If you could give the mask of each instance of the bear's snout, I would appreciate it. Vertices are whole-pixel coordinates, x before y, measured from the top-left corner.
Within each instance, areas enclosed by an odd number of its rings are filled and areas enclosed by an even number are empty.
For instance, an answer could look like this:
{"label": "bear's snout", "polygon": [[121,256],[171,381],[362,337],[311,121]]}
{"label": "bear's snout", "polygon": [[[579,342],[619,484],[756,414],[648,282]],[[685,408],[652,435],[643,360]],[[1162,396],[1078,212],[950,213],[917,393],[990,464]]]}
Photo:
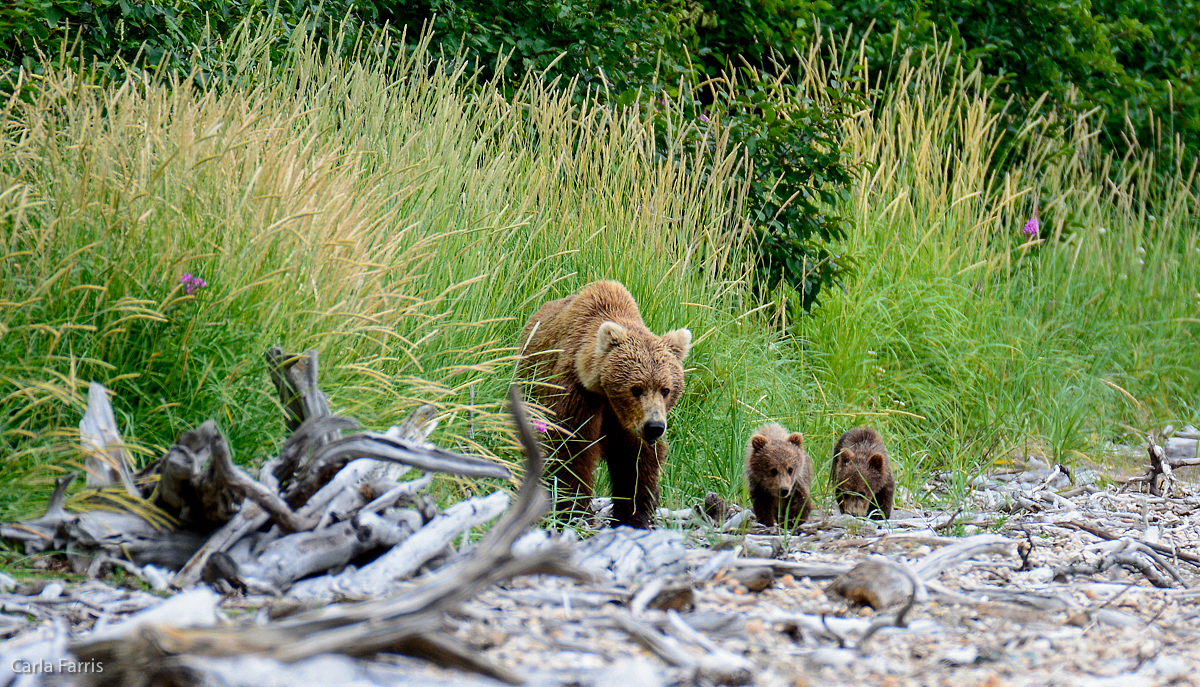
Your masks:
{"label": "bear's snout", "polygon": [[666,432],[667,426],[664,421],[652,420],[644,424],[642,428],[642,435],[647,442],[654,442],[663,436]]}
{"label": "bear's snout", "polygon": [[779,493],[781,499],[785,500],[789,498],[791,493],[788,487],[781,488]]}
{"label": "bear's snout", "polygon": [[871,509],[871,502],[865,497],[859,494],[844,494],[838,505],[843,513],[859,517],[866,517]]}

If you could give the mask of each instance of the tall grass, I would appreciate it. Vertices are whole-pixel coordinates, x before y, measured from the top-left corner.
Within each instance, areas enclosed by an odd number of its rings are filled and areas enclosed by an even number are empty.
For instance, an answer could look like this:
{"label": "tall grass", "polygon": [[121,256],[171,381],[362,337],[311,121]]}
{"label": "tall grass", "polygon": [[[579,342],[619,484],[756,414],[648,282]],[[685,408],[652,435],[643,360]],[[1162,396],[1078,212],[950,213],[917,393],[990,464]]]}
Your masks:
{"label": "tall grass", "polygon": [[[709,489],[742,502],[741,452],[753,426],[772,419],[805,433],[823,492],[830,448],[839,433],[859,423],[881,429],[900,471],[902,506],[918,503],[930,472],[946,469],[964,489],[971,475],[1016,450],[1067,462],[1102,451],[1105,442],[1165,421],[1197,421],[1200,254],[1196,223],[1199,188],[1191,169],[1165,181],[1152,176],[1146,150],[1115,161],[1101,152],[1086,116],[1071,122],[1065,143],[1046,135],[1048,120],[1026,121],[1012,141],[1024,160],[1002,176],[992,172],[1004,127],[978,74],[947,66],[939,54],[913,58],[892,87],[846,125],[853,156],[867,168],[845,209],[858,223],[847,244],[858,270],[811,315],[788,321],[774,305],[755,303],[746,287],[749,247],[737,221],[743,190],[732,181],[740,157],[713,127],[715,173],[709,179],[693,173],[703,162],[656,150],[647,114],[577,103],[534,76],[509,100],[417,52],[405,63],[387,64],[368,48],[354,61],[324,61],[298,41],[288,64],[272,66],[249,30],[235,42],[239,65],[220,89],[130,76],[113,84],[51,66],[25,99],[5,102],[0,173],[0,486],[0,518],[11,518],[55,471],[72,467],[87,380],[108,384],[126,436],[144,461],[207,417],[217,418],[243,463],[271,454],[284,432],[260,353],[271,344],[322,351],[323,383],[335,406],[373,427],[393,423],[419,402],[434,401],[442,412],[441,443],[508,459],[515,455],[501,407],[521,326],[538,305],[598,278],[616,278],[632,289],[653,331],[688,325],[697,336],[683,400],[673,414],[663,494],[668,505],[688,504]],[[858,59],[815,41],[803,77],[814,87]],[[1037,195],[1044,234],[1033,240],[1021,233]],[[178,280],[188,272],[210,284],[188,295]]]}
{"label": "tall grass", "polygon": [[[0,174],[0,423],[7,510],[22,507],[28,481],[78,464],[77,429],[89,379],[110,387],[122,430],[144,460],[158,454],[182,431],[214,417],[229,437],[237,459],[249,462],[270,454],[284,433],[261,355],[270,344],[322,352],[322,384],[336,407],[372,427],[395,423],[420,402],[434,402],[442,411],[441,443],[508,458],[511,442],[501,403],[513,373],[518,332],[537,305],[600,278],[618,278],[637,294],[646,320],[656,330],[690,324],[707,347],[731,318],[747,252],[736,221],[742,191],[728,181],[740,158],[716,141],[713,177],[707,181],[689,171],[701,162],[658,152],[644,112],[575,105],[563,92],[531,77],[510,100],[431,60],[422,51],[394,66],[362,49],[360,61],[324,60],[298,41],[290,64],[270,65],[250,32],[239,38],[239,68],[221,89],[128,76],[121,82],[99,84],[95,76],[52,67],[25,99],[6,102]],[[209,284],[188,294],[180,279],[187,272]]]}

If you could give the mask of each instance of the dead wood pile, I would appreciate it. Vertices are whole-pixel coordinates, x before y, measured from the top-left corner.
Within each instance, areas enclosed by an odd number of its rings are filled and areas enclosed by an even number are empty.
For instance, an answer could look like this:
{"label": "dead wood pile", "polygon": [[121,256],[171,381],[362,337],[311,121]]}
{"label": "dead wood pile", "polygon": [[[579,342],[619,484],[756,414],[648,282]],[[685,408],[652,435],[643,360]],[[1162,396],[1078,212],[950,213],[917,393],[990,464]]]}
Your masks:
{"label": "dead wood pile", "polygon": [[[342,594],[362,594],[394,580],[407,578],[435,558],[447,555],[449,543],[464,531],[498,517],[508,507],[508,494],[499,490],[485,497],[467,500],[439,514],[431,498],[420,493],[431,483],[430,475],[398,483],[412,468],[469,477],[511,478],[510,470],[496,462],[445,451],[425,442],[435,410],[428,404],[417,409],[401,424],[383,433],[361,431],[354,420],[334,414],[317,383],[318,361],[316,350],[293,356],[274,346],[266,354],[291,433],[276,456],[265,462],[255,479],[234,463],[226,440],[212,420],[182,434],[163,456],[134,474],[105,389],[95,382],[90,386],[87,411],[79,426],[91,506],[71,513],[63,505],[76,472],[59,479],[42,518],[0,525],[0,537],[22,543],[27,554],[64,550],[74,570],[96,577],[109,565],[125,567],[158,588],[187,588],[198,581],[260,593],[280,593],[302,578],[339,571]],[[386,552],[356,570],[350,562]]]}

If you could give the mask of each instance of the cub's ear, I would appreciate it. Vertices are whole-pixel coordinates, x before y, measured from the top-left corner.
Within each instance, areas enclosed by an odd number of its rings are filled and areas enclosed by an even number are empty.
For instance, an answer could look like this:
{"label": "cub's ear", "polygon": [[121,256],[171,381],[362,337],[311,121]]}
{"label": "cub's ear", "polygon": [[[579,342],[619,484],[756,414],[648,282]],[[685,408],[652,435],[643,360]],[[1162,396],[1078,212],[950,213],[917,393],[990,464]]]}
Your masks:
{"label": "cub's ear", "polygon": [[755,450],[761,450],[769,442],[765,436],[759,434],[755,434],[751,439],[751,443]]}
{"label": "cub's ear", "polygon": [[869,467],[873,470],[882,472],[884,464],[884,459],[883,455],[879,453],[874,453],[869,460]]}
{"label": "cub's ear", "polygon": [[839,461],[846,462],[848,463],[853,461],[856,457],[853,451],[849,449],[843,448],[840,454],[834,456],[835,463]]}
{"label": "cub's ear", "polygon": [[690,330],[683,328],[665,333],[661,338],[668,348],[675,356],[681,362],[685,359],[690,349],[692,338]]}
{"label": "cub's ear", "polygon": [[803,433],[795,432],[789,435],[788,440],[791,443],[803,449],[804,443],[804,438],[802,434]]}
{"label": "cub's ear", "polygon": [[628,338],[628,330],[623,326],[615,322],[607,321],[601,324],[597,332],[596,347],[596,353],[599,357],[605,355],[615,347],[625,342]]}

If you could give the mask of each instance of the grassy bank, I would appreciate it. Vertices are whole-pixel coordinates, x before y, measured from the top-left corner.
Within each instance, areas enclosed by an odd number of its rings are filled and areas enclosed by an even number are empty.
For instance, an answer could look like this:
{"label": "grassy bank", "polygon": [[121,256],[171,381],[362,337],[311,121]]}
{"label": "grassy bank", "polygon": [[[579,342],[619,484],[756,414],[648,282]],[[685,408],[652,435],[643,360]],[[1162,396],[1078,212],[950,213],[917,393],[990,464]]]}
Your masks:
{"label": "grassy bank", "polygon": [[[0,520],[28,512],[50,478],[78,464],[77,429],[89,379],[108,384],[126,437],[144,461],[208,417],[218,420],[241,463],[271,455],[284,431],[261,355],[268,345],[321,350],[324,386],[335,406],[375,428],[394,423],[421,401],[436,402],[444,416],[437,442],[511,459],[515,455],[499,404],[512,377],[517,332],[537,305],[601,277],[628,285],[654,331],[689,325],[697,337],[685,397],[674,414],[664,496],[669,505],[686,504],[710,489],[742,501],[741,457],[750,429],[769,418],[805,432],[824,490],[824,469],[838,432],[868,422],[883,430],[912,495],[933,470],[950,469],[965,477],[1017,447],[1067,461],[1153,422],[1197,419],[1200,372],[1195,364],[1200,282],[1196,180],[1184,169],[1170,185],[1153,182],[1133,154],[1114,185],[1085,120],[1067,146],[1040,138],[1041,122],[1029,122],[1019,137],[1029,160],[1005,177],[987,176],[987,159],[1000,134],[976,77],[941,70],[933,58],[913,68],[907,85],[852,121],[846,135],[868,169],[846,209],[860,224],[849,245],[859,263],[857,274],[810,316],[789,321],[774,304],[754,304],[746,283],[748,250],[737,217],[742,191],[729,180],[738,156],[717,142],[712,180],[690,173],[700,162],[657,152],[645,113],[579,106],[532,78],[513,101],[465,85],[470,77],[430,67],[420,51],[407,63],[323,62],[298,43],[292,64],[270,65],[251,37],[243,42],[233,86],[218,90],[137,78],[97,86],[88,75],[52,69],[24,99],[5,102],[0,194]],[[1032,209],[1031,189],[1038,189],[1043,235],[1032,240],[1021,231]],[[187,294],[182,275],[200,275],[208,285]],[[961,86],[939,97],[942,78]]]}
{"label": "grassy bank", "polygon": [[[792,417],[823,457],[849,422],[869,422],[882,428],[902,466],[905,485],[916,494],[931,470],[951,469],[958,484],[1015,450],[1068,464],[1104,453],[1107,442],[1140,441],[1140,433],[1170,423],[1196,422],[1200,415],[1200,189],[1194,167],[1165,180],[1151,175],[1153,155],[1173,152],[1165,130],[1160,151],[1133,149],[1123,161],[1103,154],[1090,118],[1070,122],[1071,138],[1063,144],[1041,136],[1049,120],[1023,121],[1012,145],[1023,161],[1002,175],[989,172],[987,162],[999,151],[1005,122],[991,114],[989,95],[978,74],[943,68],[939,55],[915,60],[873,113],[860,112],[845,132],[857,158],[869,171],[856,184],[851,212],[859,226],[848,247],[858,263],[857,274],[819,310],[794,322],[786,375],[743,396],[746,401],[767,394],[759,409],[774,417]],[[1036,204],[1041,230],[1025,233]],[[822,67],[814,59],[807,75],[820,78]]]}

